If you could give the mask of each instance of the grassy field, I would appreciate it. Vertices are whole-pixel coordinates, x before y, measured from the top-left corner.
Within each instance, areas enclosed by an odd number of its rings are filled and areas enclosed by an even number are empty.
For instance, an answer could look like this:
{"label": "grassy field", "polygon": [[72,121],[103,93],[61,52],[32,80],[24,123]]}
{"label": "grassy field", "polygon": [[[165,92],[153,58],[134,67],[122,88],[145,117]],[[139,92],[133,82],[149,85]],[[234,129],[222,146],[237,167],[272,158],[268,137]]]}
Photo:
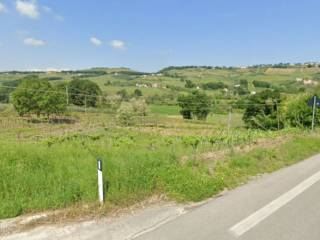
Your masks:
{"label": "grassy field", "polygon": [[[76,204],[94,206],[97,202],[97,187],[96,164],[97,158],[102,158],[104,166],[106,201],[106,211],[111,208],[127,206],[155,195],[163,194],[178,201],[199,201],[212,196],[226,188],[233,188],[257,174],[272,171],[302,159],[317,152],[320,144],[319,135],[311,135],[306,132],[290,129],[277,132],[251,131],[235,128],[230,135],[220,121],[226,116],[222,115],[213,116],[206,122],[193,122],[169,117],[175,114],[177,109],[157,107],[153,106],[153,112],[164,115],[163,119],[154,114],[140,126],[128,128],[119,127],[115,124],[111,115],[99,113],[74,113],[70,115],[76,123],[34,123],[18,118],[12,114],[1,119],[0,156],[0,170],[1,174],[0,185],[0,218],[12,217],[31,212],[71,207]],[[281,144],[270,144],[273,140],[278,138]],[[250,146],[248,152],[241,149],[246,146]]]}
{"label": "grassy field", "polygon": [[[131,127],[119,126],[114,113],[101,108],[85,110],[70,106],[66,117],[50,122],[44,119],[23,118],[18,116],[11,104],[0,104],[0,218],[7,218],[29,213],[77,206],[77,211],[81,211],[88,205],[94,209],[98,209],[96,162],[98,158],[103,160],[104,181],[106,197],[103,212],[107,212],[111,209],[128,206],[156,195],[163,195],[177,201],[200,201],[213,196],[223,190],[233,188],[260,174],[271,172],[296,162],[319,152],[320,142],[320,133],[297,129],[284,129],[280,131],[263,131],[246,129],[242,120],[243,110],[239,109],[233,112],[231,122],[226,107],[209,115],[206,121],[181,119],[179,108],[174,100],[167,104],[153,103],[149,104],[150,114]],[[162,73],[152,74],[133,73],[127,69],[101,69],[106,72],[101,75],[84,77],[99,84],[106,96],[112,96],[122,89],[126,89],[130,95],[137,88],[135,84],[149,84],[141,89],[144,98],[157,95],[170,95],[175,99],[179,94],[192,91],[183,87],[185,79],[191,80],[197,85],[212,82],[223,82],[231,87],[242,79],[248,80],[248,89],[262,91],[252,85],[254,80],[262,80],[277,86],[292,84],[296,88],[301,87],[296,81],[296,77],[313,78],[320,72],[318,68],[307,68],[277,69],[270,68],[226,69],[214,69],[199,68],[195,69],[171,69]],[[40,73],[40,78],[52,78],[54,83],[69,81],[74,77],[84,76],[79,73]],[[0,82],[12,81],[24,77],[28,73],[0,73]],[[205,90],[209,95],[221,97],[221,101],[237,100],[238,96],[233,99],[217,90]]]}

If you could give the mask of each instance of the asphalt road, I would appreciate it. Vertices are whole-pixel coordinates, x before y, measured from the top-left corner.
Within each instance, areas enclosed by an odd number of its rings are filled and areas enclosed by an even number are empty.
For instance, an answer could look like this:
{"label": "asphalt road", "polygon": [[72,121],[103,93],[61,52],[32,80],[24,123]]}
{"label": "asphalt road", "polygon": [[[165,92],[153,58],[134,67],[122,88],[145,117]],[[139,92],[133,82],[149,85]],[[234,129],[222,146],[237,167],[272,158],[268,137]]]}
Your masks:
{"label": "asphalt road", "polygon": [[320,240],[320,154],[307,160],[274,173],[263,177],[228,193],[201,206],[157,228],[138,236],[135,240],[232,240],[236,239],[247,240]]}

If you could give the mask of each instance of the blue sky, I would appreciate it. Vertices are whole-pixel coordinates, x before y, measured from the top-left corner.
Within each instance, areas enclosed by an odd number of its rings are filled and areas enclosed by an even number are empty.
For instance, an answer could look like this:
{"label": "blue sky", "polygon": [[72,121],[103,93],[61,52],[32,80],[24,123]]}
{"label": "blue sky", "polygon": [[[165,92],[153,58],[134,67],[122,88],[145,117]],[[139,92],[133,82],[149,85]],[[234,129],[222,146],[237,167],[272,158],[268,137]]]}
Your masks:
{"label": "blue sky", "polygon": [[172,65],[231,65],[238,66],[265,63],[319,61],[320,51],[320,1],[316,0],[202,0],[61,0],[0,0],[0,70],[21,70],[54,68],[61,69],[78,69],[103,66],[108,67],[121,66],[143,71],[156,71],[164,67]]}

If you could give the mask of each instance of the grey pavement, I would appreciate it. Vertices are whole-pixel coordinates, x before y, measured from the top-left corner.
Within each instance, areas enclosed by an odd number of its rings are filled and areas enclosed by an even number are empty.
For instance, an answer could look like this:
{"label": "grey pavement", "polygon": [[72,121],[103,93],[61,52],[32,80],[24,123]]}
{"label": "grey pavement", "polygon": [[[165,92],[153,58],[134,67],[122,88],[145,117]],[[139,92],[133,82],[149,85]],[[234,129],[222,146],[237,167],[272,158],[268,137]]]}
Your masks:
{"label": "grey pavement", "polygon": [[136,240],[211,240],[215,239],[220,240],[232,240],[236,239],[247,240],[320,240],[320,182],[316,182],[303,192],[240,236],[235,235],[229,230],[234,226],[287,192],[311,176],[320,171],[320,156],[318,155],[297,164],[268,175],[267,175],[237,189],[229,192],[225,195],[206,204],[156,229],[136,238]]}

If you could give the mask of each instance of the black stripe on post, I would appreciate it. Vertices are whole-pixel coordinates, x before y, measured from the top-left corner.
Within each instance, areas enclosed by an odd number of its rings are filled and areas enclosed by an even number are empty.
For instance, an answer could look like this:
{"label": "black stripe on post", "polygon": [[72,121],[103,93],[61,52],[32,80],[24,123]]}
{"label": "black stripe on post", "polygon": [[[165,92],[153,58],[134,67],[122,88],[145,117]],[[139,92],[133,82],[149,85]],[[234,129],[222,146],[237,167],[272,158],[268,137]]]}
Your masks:
{"label": "black stripe on post", "polygon": [[98,162],[98,170],[102,171],[102,160],[98,159],[97,164]]}

